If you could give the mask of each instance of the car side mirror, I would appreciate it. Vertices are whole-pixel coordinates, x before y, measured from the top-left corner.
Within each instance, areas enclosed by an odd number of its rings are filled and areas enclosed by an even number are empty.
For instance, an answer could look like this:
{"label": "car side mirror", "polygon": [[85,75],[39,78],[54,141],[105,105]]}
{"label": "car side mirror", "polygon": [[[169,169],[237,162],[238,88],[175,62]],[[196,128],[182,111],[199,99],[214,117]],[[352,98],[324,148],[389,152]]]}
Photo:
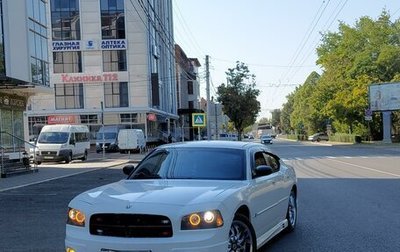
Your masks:
{"label": "car side mirror", "polygon": [[270,166],[264,165],[260,165],[256,167],[255,172],[255,177],[265,176],[269,175],[273,173],[273,168]]}
{"label": "car side mirror", "polygon": [[135,168],[135,166],[133,165],[127,165],[123,167],[123,173],[126,175],[130,175],[131,173]]}
{"label": "car side mirror", "polygon": [[70,145],[75,145],[75,140],[74,139],[70,139]]}

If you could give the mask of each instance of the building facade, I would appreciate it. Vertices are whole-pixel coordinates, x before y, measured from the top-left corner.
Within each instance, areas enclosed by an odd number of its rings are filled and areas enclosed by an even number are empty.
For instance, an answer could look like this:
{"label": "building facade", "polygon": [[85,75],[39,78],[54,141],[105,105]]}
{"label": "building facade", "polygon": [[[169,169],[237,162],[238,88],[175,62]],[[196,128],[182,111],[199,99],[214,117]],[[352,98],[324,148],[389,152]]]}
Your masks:
{"label": "building facade", "polygon": [[92,140],[95,141],[95,134],[102,125],[111,125],[124,124],[144,130],[148,142],[159,141],[167,138],[170,133],[174,131],[178,120],[176,94],[172,13],[172,0],[161,1],[87,0],[49,0],[48,12],[51,25],[49,31],[50,47],[49,51],[50,67],[50,86],[53,92],[51,94],[35,96],[30,99],[27,114],[30,135],[35,135],[42,125],[60,123],[76,123],[88,125],[90,129]]}
{"label": "building facade", "polygon": [[6,156],[12,158],[12,153],[19,155],[24,149],[24,141],[28,141],[28,131],[26,117],[26,111],[29,98],[35,95],[43,95],[51,92],[50,85],[48,47],[48,23],[47,14],[48,4],[47,0],[0,0],[0,146],[2,150],[10,153]]}
{"label": "building facade", "polygon": [[204,113],[200,106],[200,85],[198,73],[200,64],[197,58],[188,58],[182,48],[176,44],[175,47],[176,70],[177,103],[179,118],[180,116],[179,124],[179,128],[176,132],[175,138],[180,141],[189,140],[194,140],[197,133],[197,127],[196,129],[192,127],[192,113]]}

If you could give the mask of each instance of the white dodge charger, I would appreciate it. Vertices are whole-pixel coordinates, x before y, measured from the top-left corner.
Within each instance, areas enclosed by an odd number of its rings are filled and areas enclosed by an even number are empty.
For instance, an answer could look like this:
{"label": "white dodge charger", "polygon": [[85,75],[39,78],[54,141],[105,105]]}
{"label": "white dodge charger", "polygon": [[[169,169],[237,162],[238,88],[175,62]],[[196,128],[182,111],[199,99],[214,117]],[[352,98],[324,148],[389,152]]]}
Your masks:
{"label": "white dodge charger", "polygon": [[227,251],[255,251],[280,232],[294,230],[297,220],[297,181],[294,169],[284,163],[262,144],[247,142],[213,141],[197,141],[164,145],[156,148],[150,153],[135,167],[129,165],[123,168],[128,178],[118,182],[92,189],[77,196],[69,203],[65,242],[66,252],[123,252],[208,251],[212,252]]}

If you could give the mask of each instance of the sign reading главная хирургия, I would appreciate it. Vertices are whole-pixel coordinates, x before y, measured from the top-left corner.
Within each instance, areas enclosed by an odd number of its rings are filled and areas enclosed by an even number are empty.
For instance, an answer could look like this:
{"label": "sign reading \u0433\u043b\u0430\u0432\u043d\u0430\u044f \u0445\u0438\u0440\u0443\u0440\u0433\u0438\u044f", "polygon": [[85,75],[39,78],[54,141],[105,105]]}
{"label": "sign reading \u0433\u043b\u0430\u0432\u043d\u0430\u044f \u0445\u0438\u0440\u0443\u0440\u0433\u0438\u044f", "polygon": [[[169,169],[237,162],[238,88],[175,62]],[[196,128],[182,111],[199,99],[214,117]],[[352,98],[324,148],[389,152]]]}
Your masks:
{"label": "sign reading \u0433\u043b\u0430\u0432\u043d\u0430\u044f \u0445\u0438\u0440\u0443\u0440\u0433\u0438\u044f", "polygon": [[53,41],[52,43],[53,51],[77,51],[81,50],[81,41],[77,40],[73,40],[69,41]]}

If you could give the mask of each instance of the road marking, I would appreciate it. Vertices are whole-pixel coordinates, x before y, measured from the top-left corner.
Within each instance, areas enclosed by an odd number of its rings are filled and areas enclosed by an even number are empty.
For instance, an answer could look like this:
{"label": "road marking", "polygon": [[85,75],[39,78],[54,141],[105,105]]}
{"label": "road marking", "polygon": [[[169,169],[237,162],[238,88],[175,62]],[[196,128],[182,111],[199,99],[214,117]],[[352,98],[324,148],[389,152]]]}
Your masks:
{"label": "road marking", "polygon": [[358,168],[367,170],[372,171],[379,173],[385,174],[386,175],[390,175],[395,177],[399,177],[400,179],[400,175],[399,174],[389,173],[391,172],[386,172],[367,167],[354,164],[353,164],[346,162],[335,159],[332,159],[332,161],[333,161],[345,164],[356,167]]}

